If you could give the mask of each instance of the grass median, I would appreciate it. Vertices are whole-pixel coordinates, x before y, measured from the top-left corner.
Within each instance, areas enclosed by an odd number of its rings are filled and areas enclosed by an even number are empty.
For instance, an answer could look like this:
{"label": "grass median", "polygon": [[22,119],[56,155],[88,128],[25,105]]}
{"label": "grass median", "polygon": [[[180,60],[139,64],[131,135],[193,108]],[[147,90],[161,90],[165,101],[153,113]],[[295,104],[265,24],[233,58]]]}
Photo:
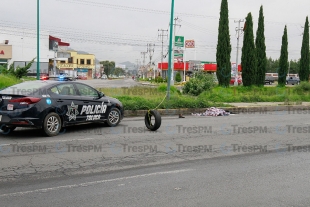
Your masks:
{"label": "grass median", "polygon": [[155,109],[162,101],[162,104],[157,108],[162,109],[195,108],[220,107],[230,106],[229,103],[242,102],[248,103],[259,102],[282,102],[285,104],[290,104],[290,102],[310,102],[310,84],[306,83],[298,86],[290,87],[247,87],[241,86],[224,88],[220,87],[216,87],[208,91],[206,91],[197,96],[187,95],[183,94],[174,87],[171,87],[170,100],[165,99],[167,89],[165,85],[161,85],[158,87],[149,87],[143,86],[116,88],[105,88],[99,89],[107,95],[118,99],[123,103],[125,110],[138,110]]}
{"label": "grass median", "polygon": [[0,74],[0,89],[14,85],[19,83],[22,82],[22,81],[13,76],[5,75]]}

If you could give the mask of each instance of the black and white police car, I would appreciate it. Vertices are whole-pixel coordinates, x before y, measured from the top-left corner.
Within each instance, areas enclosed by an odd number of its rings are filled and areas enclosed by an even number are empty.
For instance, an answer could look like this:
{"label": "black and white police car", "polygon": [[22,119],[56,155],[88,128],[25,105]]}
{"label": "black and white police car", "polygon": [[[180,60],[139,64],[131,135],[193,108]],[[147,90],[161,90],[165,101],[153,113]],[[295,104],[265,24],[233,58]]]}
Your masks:
{"label": "black and white police car", "polygon": [[0,132],[9,133],[17,127],[29,127],[40,128],[48,136],[54,136],[58,135],[61,129],[67,126],[83,123],[100,122],[105,122],[112,127],[117,126],[123,118],[124,114],[124,109],[122,104],[119,100],[107,96],[88,85],[76,82],[62,82],[50,80],[44,81],[39,80],[35,81],[28,81],[0,90]]}

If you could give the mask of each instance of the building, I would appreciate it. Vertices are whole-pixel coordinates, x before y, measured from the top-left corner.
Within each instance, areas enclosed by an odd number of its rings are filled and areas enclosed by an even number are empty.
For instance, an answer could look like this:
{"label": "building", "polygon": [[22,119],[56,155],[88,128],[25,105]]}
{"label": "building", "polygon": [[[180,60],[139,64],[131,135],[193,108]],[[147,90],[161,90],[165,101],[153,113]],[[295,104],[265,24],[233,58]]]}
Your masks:
{"label": "building", "polygon": [[[0,27],[0,64],[7,64],[9,65],[13,64],[15,68],[18,66],[23,67],[27,65],[33,58],[35,62],[29,70],[29,75],[36,75],[37,71],[37,61],[39,61],[40,69],[40,73],[58,74],[60,70],[67,71],[82,75],[88,78],[92,78],[92,73],[95,66],[94,62],[95,56],[91,54],[81,54],[75,51],[68,51],[69,43],[64,42],[59,38],[50,35],[48,31],[40,30],[39,49],[41,59],[37,60],[37,29],[31,29],[7,27]],[[55,54],[55,42],[58,46],[58,50]],[[56,71],[54,71],[54,59],[56,59]]]}
{"label": "building", "polygon": [[[93,71],[95,70],[95,55],[91,54],[87,54],[75,51],[71,51],[69,50],[65,52],[69,54],[67,60],[58,60],[57,63],[57,68],[61,71],[67,73],[72,76],[80,76],[84,78],[91,79],[92,79],[93,75]],[[60,58],[62,57],[57,56]]]}
{"label": "building", "polygon": [[[32,60],[35,59],[35,64],[29,69],[30,73],[36,73],[37,69],[37,63],[36,65],[37,59],[37,31],[34,29],[17,28],[9,27],[0,27],[0,42],[4,41],[8,43],[8,44],[12,49],[12,53],[11,57],[1,62],[5,62],[9,65],[13,64],[15,68],[18,66],[23,67]],[[42,73],[47,73],[49,69],[49,60],[54,57],[54,52],[48,48],[50,47],[49,32],[42,30],[40,32],[39,47],[40,45],[40,61],[39,59],[40,71]]]}
{"label": "building", "polygon": [[12,58],[12,45],[9,45],[9,40],[4,40],[3,43],[0,43],[0,65],[8,64],[9,62]]}
{"label": "building", "polygon": [[[177,72],[179,72],[181,73],[182,81],[184,78],[184,70],[186,75],[190,73],[192,73],[192,71],[201,70],[211,73],[216,73],[217,67],[217,66],[216,62],[198,61],[194,64],[191,63],[191,61],[187,61],[185,64],[185,69],[184,67],[184,63],[182,62],[174,63],[174,78]],[[166,62],[162,63],[158,63],[158,67],[159,71],[162,71],[162,77],[165,78],[167,77],[168,67],[168,63]],[[241,70],[241,65],[238,65],[238,72],[242,71]],[[234,63],[232,63],[232,67]]]}

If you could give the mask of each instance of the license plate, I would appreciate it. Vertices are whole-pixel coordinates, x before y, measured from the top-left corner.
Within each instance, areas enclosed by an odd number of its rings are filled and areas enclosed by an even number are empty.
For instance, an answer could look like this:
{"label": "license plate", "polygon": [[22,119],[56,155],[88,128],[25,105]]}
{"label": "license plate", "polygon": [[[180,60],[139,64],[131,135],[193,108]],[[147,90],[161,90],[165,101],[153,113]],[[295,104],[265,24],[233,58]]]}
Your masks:
{"label": "license plate", "polygon": [[7,106],[7,110],[13,110],[13,104],[8,104]]}
{"label": "license plate", "polygon": [[2,119],[2,115],[0,115],[0,123]]}

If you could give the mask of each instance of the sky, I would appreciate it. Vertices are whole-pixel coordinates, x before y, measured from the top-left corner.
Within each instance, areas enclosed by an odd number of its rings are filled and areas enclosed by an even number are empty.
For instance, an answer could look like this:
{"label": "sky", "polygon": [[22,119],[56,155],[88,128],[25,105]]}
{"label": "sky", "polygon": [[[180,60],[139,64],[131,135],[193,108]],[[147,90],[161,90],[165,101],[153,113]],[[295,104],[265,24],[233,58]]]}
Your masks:
{"label": "sky", "polygon": [[[154,1],[148,0],[40,0],[40,25],[43,30],[49,31],[50,35],[60,38],[65,42],[69,42],[71,48],[95,54],[97,59],[114,61],[118,64],[127,61],[137,64],[143,64],[142,52],[147,52],[147,44],[155,44],[152,62],[158,63],[161,59],[162,42],[158,30],[169,30],[172,0],[158,0]],[[303,29],[306,18],[310,12],[310,0],[228,0],[229,16],[229,26],[232,48],[231,61],[236,63],[237,49],[236,27],[239,25],[236,21],[244,19],[250,11],[252,13],[254,27],[253,32],[255,38],[257,28],[260,6],[262,5],[264,10],[265,24],[266,52],[268,57],[279,59],[284,28],[287,24],[288,36],[288,44],[289,60],[296,60],[300,58]],[[186,40],[195,40],[196,49],[185,49],[185,60],[216,61],[216,50],[221,0],[174,0],[174,18],[178,18],[176,28],[173,33],[178,36],[184,36]],[[2,5],[6,5],[1,11],[0,26],[12,26],[18,28],[36,28],[37,0],[1,0]],[[163,54],[167,55],[169,40],[169,31],[167,31],[163,39],[164,49]],[[244,36],[240,34],[238,63],[240,63],[241,51]],[[150,53],[146,54],[145,64],[150,61]],[[167,57],[163,61],[168,62]]]}

